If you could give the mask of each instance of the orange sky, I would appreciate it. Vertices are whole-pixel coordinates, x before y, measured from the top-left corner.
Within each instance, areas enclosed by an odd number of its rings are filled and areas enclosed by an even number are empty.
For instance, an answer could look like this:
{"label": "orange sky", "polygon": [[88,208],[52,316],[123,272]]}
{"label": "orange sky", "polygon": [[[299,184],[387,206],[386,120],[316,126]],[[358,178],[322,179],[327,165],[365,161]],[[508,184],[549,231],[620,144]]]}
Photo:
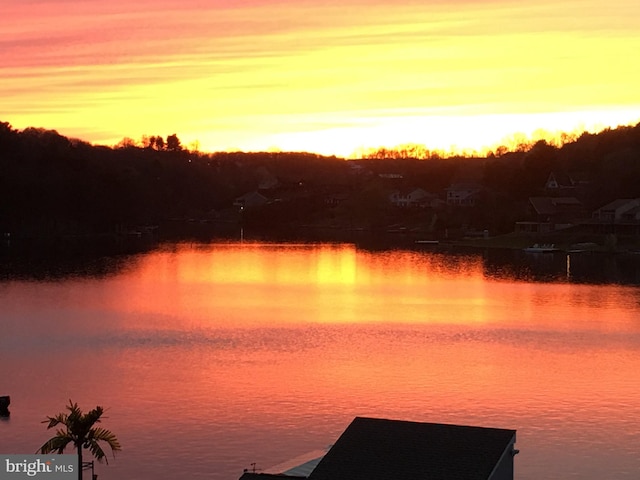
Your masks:
{"label": "orange sky", "polygon": [[110,0],[7,0],[0,8],[0,119],[20,129],[36,125],[96,143],[114,144],[124,137],[177,133],[185,146],[197,140],[202,150],[302,150],[346,156],[363,147],[391,146],[417,142],[431,148],[477,148],[493,145],[515,132],[590,130],[640,121],[640,3],[636,0],[541,0],[526,3],[519,0],[407,0],[392,2],[377,0],[245,0]]}

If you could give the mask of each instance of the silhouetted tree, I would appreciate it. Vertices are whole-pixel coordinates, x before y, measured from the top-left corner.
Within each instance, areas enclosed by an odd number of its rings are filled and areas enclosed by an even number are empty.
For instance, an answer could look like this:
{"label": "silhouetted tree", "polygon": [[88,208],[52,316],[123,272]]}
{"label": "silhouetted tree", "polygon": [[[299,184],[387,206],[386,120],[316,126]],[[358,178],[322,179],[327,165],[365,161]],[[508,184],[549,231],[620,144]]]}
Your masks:
{"label": "silhouetted tree", "polygon": [[160,151],[165,149],[165,143],[163,137],[159,136],[156,136],[155,138],[155,142],[154,142],[156,150]]}
{"label": "silhouetted tree", "polygon": [[182,149],[180,140],[179,139],[177,135],[178,134],[172,134],[167,137],[166,148],[170,151],[178,151]]}
{"label": "silhouetted tree", "polygon": [[136,141],[129,137],[124,137],[116,146],[116,148],[132,148],[136,146]]}
{"label": "silhouetted tree", "polygon": [[104,460],[108,463],[105,453],[100,444],[104,442],[109,446],[115,457],[115,451],[121,451],[121,446],[115,435],[110,431],[94,425],[100,423],[104,410],[100,405],[85,414],[77,405],[70,400],[66,408],[69,413],[59,413],[53,417],[49,417],[41,423],[46,423],[48,429],[61,425],[63,428],[57,430],[55,436],[48,440],[38,451],[43,454],[54,453],[62,454],[69,444],[73,444],[77,451],[79,464],[78,479],[82,480],[83,449],[87,448],[98,461]]}
{"label": "silhouetted tree", "polygon": [[[353,164],[342,159],[301,152],[226,152],[190,154],[188,163],[177,135],[144,137],[139,143],[129,139],[121,145],[129,148],[110,148],[67,139],[53,130],[34,128],[17,131],[5,122],[0,122],[0,232],[11,232],[13,236],[45,237],[49,235],[114,232],[118,227],[148,223],[159,223],[166,219],[194,217],[231,207],[234,198],[260,187],[261,172],[278,180],[269,192],[281,202],[264,211],[281,222],[311,222],[309,215],[330,215],[324,199],[334,193],[347,196],[332,212],[336,220],[345,219],[364,225],[386,225],[398,211],[386,208],[390,189],[419,187],[439,195],[453,182],[484,167],[482,182],[495,194],[471,213],[479,218],[478,225],[509,225],[517,205],[526,205],[529,196],[539,195],[550,172],[580,173],[584,204],[595,208],[620,196],[640,196],[640,125],[609,130],[596,134],[585,134],[559,148],[542,141],[520,152],[507,152],[500,148],[486,159],[449,157],[436,160],[431,150],[427,161],[418,158],[423,152],[410,146],[397,150],[381,150],[373,155],[382,157],[357,161],[359,169],[350,168]],[[401,173],[402,179],[380,179],[380,173]],[[489,214],[499,217],[494,223]]]}
{"label": "silhouetted tree", "polygon": [[153,145],[156,139],[152,136],[144,135],[141,138],[141,142],[140,142],[143,148],[153,148]]}

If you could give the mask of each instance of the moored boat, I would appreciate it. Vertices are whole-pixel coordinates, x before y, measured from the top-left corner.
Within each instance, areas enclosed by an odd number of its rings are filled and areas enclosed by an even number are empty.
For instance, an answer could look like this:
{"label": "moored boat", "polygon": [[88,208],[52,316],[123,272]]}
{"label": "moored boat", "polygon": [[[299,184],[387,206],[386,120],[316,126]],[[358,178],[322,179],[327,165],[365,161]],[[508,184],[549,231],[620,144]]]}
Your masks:
{"label": "moored boat", "polygon": [[532,246],[522,249],[527,253],[550,253],[555,252],[560,250],[553,244],[537,244],[537,243]]}

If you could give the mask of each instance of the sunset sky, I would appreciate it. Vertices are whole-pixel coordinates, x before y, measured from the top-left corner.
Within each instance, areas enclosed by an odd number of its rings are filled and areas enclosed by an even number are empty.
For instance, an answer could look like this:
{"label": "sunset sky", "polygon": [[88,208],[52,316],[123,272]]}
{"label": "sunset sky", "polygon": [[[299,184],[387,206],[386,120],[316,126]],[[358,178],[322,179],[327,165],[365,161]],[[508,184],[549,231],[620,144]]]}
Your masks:
{"label": "sunset sky", "polygon": [[20,129],[32,126],[57,129],[61,134],[111,146],[123,138],[177,133],[185,146],[199,142],[200,150],[300,150],[348,156],[362,148],[415,143],[446,150],[492,147],[519,133],[532,137],[544,132],[593,130],[640,121],[640,4],[637,0],[535,0],[400,0],[396,2],[377,0],[110,0],[0,0],[0,119]]}

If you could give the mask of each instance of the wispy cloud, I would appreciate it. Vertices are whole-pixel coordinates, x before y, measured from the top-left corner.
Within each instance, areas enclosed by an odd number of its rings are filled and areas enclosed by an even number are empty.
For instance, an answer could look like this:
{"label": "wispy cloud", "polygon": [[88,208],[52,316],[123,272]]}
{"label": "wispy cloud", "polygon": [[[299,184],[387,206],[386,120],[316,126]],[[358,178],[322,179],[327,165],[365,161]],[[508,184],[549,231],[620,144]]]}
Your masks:
{"label": "wispy cloud", "polygon": [[[114,141],[121,136],[176,131],[199,137],[204,148],[225,148],[221,135],[253,144],[277,133],[279,139],[305,128],[306,138],[335,121],[332,133],[369,117],[392,132],[403,118],[429,117],[435,111],[447,111],[456,116],[592,111],[640,107],[640,68],[634,59],[640,49],[640,4],[635,0],[571,0],[561,3],[544,0],[530,4],[508,0],[443,2],[406,1],[390,4],[378,0],[310,1],[162,1],[26,0],[4,7],[0,23],[0,101],[5,119],[19,126],[42,125],[73,134],[92,125],[96,133],[87,140]],[[396,112],[384,118],[381,112]]]}

